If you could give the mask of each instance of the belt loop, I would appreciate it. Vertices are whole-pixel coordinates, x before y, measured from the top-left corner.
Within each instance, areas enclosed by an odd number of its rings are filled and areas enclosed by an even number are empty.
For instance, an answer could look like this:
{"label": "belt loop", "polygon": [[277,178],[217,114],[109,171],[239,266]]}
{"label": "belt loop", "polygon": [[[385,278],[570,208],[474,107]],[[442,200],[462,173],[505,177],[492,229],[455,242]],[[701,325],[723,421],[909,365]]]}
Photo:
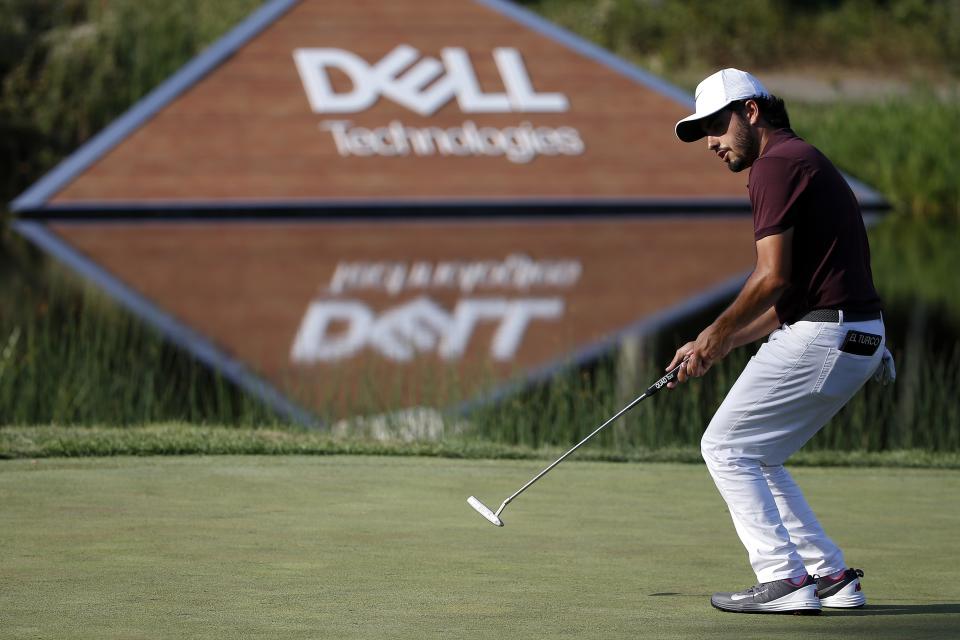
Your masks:
{"label": "belt loop", "polygon": [[844,324],[844,314],[843,310],[838,310],[839,318],[839,324],[842,325]]}

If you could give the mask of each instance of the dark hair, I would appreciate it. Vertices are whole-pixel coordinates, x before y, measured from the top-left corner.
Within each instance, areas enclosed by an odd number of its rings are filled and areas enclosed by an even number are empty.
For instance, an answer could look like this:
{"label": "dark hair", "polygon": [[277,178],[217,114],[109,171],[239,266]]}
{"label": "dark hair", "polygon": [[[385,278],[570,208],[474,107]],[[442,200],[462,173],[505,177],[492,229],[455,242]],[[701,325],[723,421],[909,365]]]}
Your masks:
{"label": "dark hair", "polygon": [[[775,128],[790,128],[790,122],[786,107],[783,99],[773,95],[766,97],[758,97],[752,98],[757,104],[760,111],[760,115],[767,124]],[[741,100],[731,103],[730,108],[743,115],[745,100]]]}

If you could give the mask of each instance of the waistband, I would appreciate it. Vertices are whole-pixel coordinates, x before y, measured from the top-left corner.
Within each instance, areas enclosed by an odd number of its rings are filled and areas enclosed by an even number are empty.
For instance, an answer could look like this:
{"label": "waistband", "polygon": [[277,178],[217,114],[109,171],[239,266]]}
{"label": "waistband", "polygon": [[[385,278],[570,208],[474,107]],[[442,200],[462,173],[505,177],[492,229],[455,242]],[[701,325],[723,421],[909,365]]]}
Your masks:
{"label": "waistband", "polygon": [[841,313],[843,322],[861,322],[881,319],[882,315],[880,311],[857,312],[853,311],[844,311],[832,309],[817,309],[809,312],[796,321],[824,322],[841,323]]}

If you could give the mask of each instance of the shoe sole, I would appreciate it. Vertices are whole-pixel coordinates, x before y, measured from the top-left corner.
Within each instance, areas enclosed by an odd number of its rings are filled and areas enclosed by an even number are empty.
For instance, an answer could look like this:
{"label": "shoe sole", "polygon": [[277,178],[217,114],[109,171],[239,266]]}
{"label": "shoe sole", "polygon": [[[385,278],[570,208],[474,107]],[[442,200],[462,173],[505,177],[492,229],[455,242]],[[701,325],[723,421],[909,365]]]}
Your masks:
{"label": "shoe sole", "polygon": [[808,616],[819,615],[822,613],[821,607],[811,605],[807,608],[798,608],[795,606],[780,608],[771,607],[768,605],[754,605],[753,608],[745,606],[735,609],[721,606],[714,602],[711,602],[712,606],[722,612],[735,613],[764,614],[787,614]]}
{"label": "shoe sole", "polygon": [[840,594],[826,598],[820,600],[821,606],[829,608],[858,608],[864,606],[866,602],[866,597],[861,593],[851,595]]}
{"label": "shoe sole", "polygon": [[866,602],[866,598],[862,591],[858,579],[844,586],[844,587],[834,595],[820,599],[821,605],[828,608],[858,608],[864,606]]}
{"label": "shoe sole", "polygon": [[770,602],[759,604],[750,602],[736,603],[718,603],[711,597],[711,605],[718,610],[735,613],[766,613],[804,615],[817,615],[821,613],[822,602],[816,597],[815,588],[811,585]]}

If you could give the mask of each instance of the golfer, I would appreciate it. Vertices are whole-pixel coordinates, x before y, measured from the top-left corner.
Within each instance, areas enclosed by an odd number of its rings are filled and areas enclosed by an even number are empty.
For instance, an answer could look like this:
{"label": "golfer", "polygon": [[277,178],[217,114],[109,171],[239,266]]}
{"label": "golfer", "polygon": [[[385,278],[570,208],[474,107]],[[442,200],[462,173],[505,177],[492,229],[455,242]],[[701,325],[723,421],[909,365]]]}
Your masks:
{"label": "golfer", "polygon": [[707,77],[696,89],[696,113],[676,123],[676,136],[686,143],[706,138],[706,148],[734,173],[750,168],[748,189],[753,215],[757,265],[732,304],[694,340],[679,348],[668,369],[684,361],[677,380],[702,376],[732,349],[769,336],[739,377],[705,431],[701,445],[703,458],[726,504],[759,583],[743,591],[713,594],[712,605],[724,611],[818,613],[822,607],[859,607],[865,603],[860,570],[848,568],[842,551],[827,535],[783,463],[840,410],[873,373],[892,372],[881,313],[881,304],[872,280],[868,242],[858,203],[848,184],[829,160],[792,131],[783,101],[769,93],[752,74],[730,68]]}

